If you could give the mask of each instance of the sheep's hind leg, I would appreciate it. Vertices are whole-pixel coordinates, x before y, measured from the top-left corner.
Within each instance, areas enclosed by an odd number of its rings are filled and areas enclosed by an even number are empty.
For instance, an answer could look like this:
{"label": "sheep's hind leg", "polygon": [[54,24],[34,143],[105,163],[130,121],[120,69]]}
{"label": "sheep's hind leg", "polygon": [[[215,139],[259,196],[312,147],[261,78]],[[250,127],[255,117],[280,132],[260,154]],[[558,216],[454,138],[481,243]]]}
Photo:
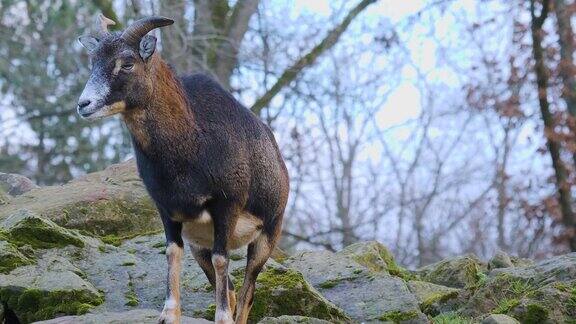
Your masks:
{"label": "sheep's hind leg", "polygon": [[[215,290],[216,288],[215,283],[216,277],[214,268],[211,257],[212,253],[210,249],[200,247],[190,243],[190,246],[193,256],[205,274],[209,282]],[[229,276],[228,283],[228,295],[230,307],[233,313],[234,313],[236,305],[236,296],[233,284]]]}
{"label": "sheep's hind leg", "polygon": [[243,284],[239,292],[239,298],[237,306],[236,324],[243,324],[247,323],[249,313],[253,304],[255,287],[256,280],[264,265],[270,256],[275,245],[278,235],[277,235],[270,241],[268,235],[261,233],[254,241],[248,245],[247,264]]}
{"label": "sheep's hind leg", "polygon": [[234,322],[231,306],[228,294],[229,290],[228,285],[229,281],[228,272],[229,261],[228,252],[228,242],[236,225],[238,215],[235,204],[228,202],[222,202],[213,206],[210,211],[213,219],[214,227],[214,239],[211,259],[215,274],[215,289],[216,305],[215,322],[218,324],[230,324]]}

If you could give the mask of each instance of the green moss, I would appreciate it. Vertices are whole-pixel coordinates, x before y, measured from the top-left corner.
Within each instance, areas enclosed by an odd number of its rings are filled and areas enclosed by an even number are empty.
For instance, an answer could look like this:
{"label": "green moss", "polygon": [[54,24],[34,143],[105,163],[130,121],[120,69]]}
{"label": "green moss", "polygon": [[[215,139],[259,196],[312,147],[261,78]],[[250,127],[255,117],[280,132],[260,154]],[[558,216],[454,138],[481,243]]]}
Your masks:
{"label": "green moss", "polygon": [[57,291],[47,292],[36,289],[14,290],[8,288],[0,289],[0,300],[16,313],[22,322],[29,322],[49,319],[61,314],[72,315],[76,315],[83,314],[93,307],[103,303],[103,298],[84,291]]}
{"label": "green moss", "polygon": [[471,261],[465,263],[463,268],[466,285],[466,288],[473,289],[478,288],[486,283],[487,277],[481,270],[476,262]]}
{"label": "green moss", "polygon": [[139,301],[134,289],[134,287],[131,276],[129,276],[128,286],[128,290],[124,295],[127,300],[127,301],[124,306],[136,307],[139,303]]}
{"label": "green moss", "polygon": [[493,312],[491,313],[498,314],[506,314],[508,313],[516,307],[520,303],[518,299],[511,298],[511,299],[506,298],[499,301],[497,307],[491,311]]}
{"label": "green moss", "polygon": [[151,246],[154,248],[164,248],[166,247],[166,243],[164,242],[158,242],[154,244]]}
{"label": "green moss", "polygon": [[0,241],[0,273],[8,273],[13,270],[19,267],[35,263],[33,255],[28,256],[25,254],[20,252],[15,246],[8,242]]}
{"label": "green moss", "polygon": [[398,322],[409,320],[417,317],[418,315],[416,311],[405,312],[395,311],[391,311],[386,313],[379,317],[380,322],[381,321],[391,321],[395,323],[400,323]]}
{"label": "green moss", "polygon": [[105,246],[104,245],[100,245],[98,248],[98,250],[102,253],[106,253],[107,251]]}
{"label": "green moss", "polygon": [[[379,272],[386,271],[390,274],[401,278],[405,280],[415,279],[413,275],[405,269],[401,267],[396,263],[392,254],[384,247],[377,243],[375,247],[368,250],[363,249],[359,249],[359,251],[351,254],[352,258],[357,262],[374,272]],[[353,245],[348,248],[353,250]],[[363,242],[358,244],[364,244]]]}
{"label": "green moss", "polygon": [[125,306],[132,306],[130,307],[138,306],[139,302],[139,301],[135,292],[131,291],[128,292],[124,294],[126,295],[124,295],[127,300],[127,301],[125,304]]}
{"label": "green moss", "polygon": [[240,254],[230,254],[229,256],[230,260],[237,261],[243,260],[245,258]]}
{"label": "green moss", "polygon": [[71,245],[79,247],[84,247],[84,243],[80,238],[78,234],[68,229],[62,228],[51,222],[37,217],[30,217],[22,220],[8,231],[6,234],[10,241],[18,245],[23,245],[27,244],[35,248],[40,248],[44,249],[53,248],[59,248]]}
{"label": "green moss", "polygon": [[136,254],[137,250],[133,248],[131,248],[127,250],[127,253],[132,254]]}
{"label": "green moss", "polygon": [[[303,315],[326,320],[337,323],[349,321],[348,317],[339,309],[325,299],[310,286],[299,272],[289,269],[269,266],[265,271],[261,272],[257,280],[257,285],[254,298],[254,302],[249,317],[249,322],[257,322],[263,318],[269,316],[274,317],[282,315]],[[243,269],[239,269],[231,274],[235,277],[234,285],[240,287],[243,276]]]}
{"label": "green moss", "polygon": [[337,280],[329,280],[317,285],[321,288],[325,289],[329,289],[334,287],[341,281]]}
{"label": "green moss", "polygon": [[548,318],[548,311],[543,307],[537,304],[530,304],[526,306],[526,311],[519,320],[524,324],[533,324],[544,323]]}
{"label": "green moss", "polygon": [[135,262],[128,261],[123,263],[122,262],[121,266],[134,266],[135,264]]}
{"label": "green moss", "polygon": [[121,245],[122,241],[122,239],[118,236],[114,234],[111,234],[101,237],[101,239],[104,243],[112,245],[117,247]]}
{"label": "green moss", "polygon": [[458,291],[453,291],[451,292],[441,292],[433,294],[426,298],[420,305],[420,307],[425,314],[431,314],[433,309],[434,304],[438,303],[442,303],[454,298],[458,297]]}
{"label": "green moss", "polygon": [[202,316],[204,318],[208,320],[214,321],[215,319],[216,305],[214,304],[210,304],[204,312]]}
{"label": "green moss", "polygon": [[161,228],[160,218],[158,216],[157,210],[152,201],[147,198],[129,199],[115,199],[101,200],[97,202],[81,202],[66,206],[66,207],[50,214],[48,216],[62,226],[69,228],[83,229],[98,237],[112,234],[121,237],[132,235],[140,235],[151,231],[158,232]]}
{"label": "green moss", "polygon": [[473,321],[467,318],[461,316],[454,312],[448,312],[439,315],[433,318],[432,319],[432,323],[435,324],[470,324],[474,323]]}

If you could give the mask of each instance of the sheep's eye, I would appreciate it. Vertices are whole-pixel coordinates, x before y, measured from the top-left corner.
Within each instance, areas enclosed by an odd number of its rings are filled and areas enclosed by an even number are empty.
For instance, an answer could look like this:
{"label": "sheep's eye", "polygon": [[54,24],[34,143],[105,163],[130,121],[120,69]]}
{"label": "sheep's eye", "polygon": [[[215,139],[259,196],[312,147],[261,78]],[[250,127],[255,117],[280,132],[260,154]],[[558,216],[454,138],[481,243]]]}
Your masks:
{"label": "sheep's eye", "polygon": [[122,69],[128,71],[128,70],[132,70],[134,66],[134,64],[132,63],[126,63],[121,66]]}

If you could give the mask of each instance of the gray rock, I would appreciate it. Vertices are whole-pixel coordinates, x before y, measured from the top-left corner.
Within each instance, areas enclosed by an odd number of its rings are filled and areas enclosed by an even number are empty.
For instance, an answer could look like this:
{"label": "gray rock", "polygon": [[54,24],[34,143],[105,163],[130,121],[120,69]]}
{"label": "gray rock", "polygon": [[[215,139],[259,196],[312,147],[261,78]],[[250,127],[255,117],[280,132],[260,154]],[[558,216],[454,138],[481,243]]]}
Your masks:
{"label": "gray rock", "polygon": [[16,241],[24,244],[28,244],[36,248],[46,248],[63,247],[69,245],[73,245],[82,247],[86,243],[78,233],[68,229],[59,226],[50,220],[39,216],[36,214],[25,209],[22,209],[15,212],[0,222],[0,229],[8,235],[12,241]]}
{"label": "gray rock", "polygon": [[156,208],[147,193],[141,180],[138,175],[134,161],[127,162],[111,166],[104,171],[93,173],[71,181],[63,185],[42,187],[11,198],[8,204],[3,205],[0,209],[0,221],[20,209],[26,209],[36,214],[51,220],[58,224],[67,228],[81,229],[102,236],[111,234],[119,236],[132,236],[161,230],[162,226]]}
{"label": "gray rock", "polygon": [[2,302],[23,322],[46,319],[61,314],[74,314],[87,311],[91,307],[102,303],[102,296],[94,286],[83,278],[82,272],[65,259],[55,254],[58,250],[51,250],[41,257],[37,264],[19,267],[7,274],[0,274],[0,294],[3,298]]}
{"label": "gray rock", "polygon": [[420,276],[423,281],[431,282],[437,284],[455,288],[462,288],[474,286],[481,280],[486,270],[486,267],[475,255],[469,254],[468,255],[453,257],[441,261],[424,267],[417,270],[416,274]]}
{"label": "gray rock", "polygon": [[258,324],[330,324],[331,322],[314,318],[302,316],[295,316],[286,315],[275,318],[271,317],[267,317],[261,320]]}
{"label": "gray rock", "polygon": [[[156,324],[160,313],[158,311],[149,309],[139,309],[122,312],[109,312],[94,314],[87,314],[79,316],[66,316],[44,321],[34,322],[38,324],[76,324],[80,323],[87,324]],[[183,316],[181,323],[184,324],[208,324],[212,322],[206,320],[187,317]]]}
{"label": "gray rock", "polygon": [[481,324],[519,324],[520,322],[513,318],[509,316],[501,314],[491,314],[482,320]]}
{"label": "gray rock", "polygon": [[324,251],[318,252],[306,252],[300,253],[286,260],[285,264],[303,273],[305,278],[330,301],[341,308],[355,320],[366,322],[385,321],[393,318],[416,323],[426,322],[426,316],[420,312],[417,298],[409,291],[405,282],[401,279],[384,272],[376,273],[355,261],[346,253],[341,254]]}
{"label": "gray rock", "polygon": [[6,193],[12,196],[17,196],[25,193],[39,187],[26,177],[17,174],[1,173],[0,171],[0,189],[4,189]]}
{"label": "gray rock", "polygon": [[501,269],[496,269],[491,272],[491,275],[506,274],[517,278],[530,279],[536,283],[543,284],[559,281],[564,281],[576,279],[576,252],[558,256],[534,264],[522,267],[518,267]]}
{"label": "gray rock", "polygon": [[414,280],[408,282],[408,289],[415,295],[418,300],[421,310],[428,315],[435,316],[442,312],[453,311],[457,307],[453,307],[453,302],[458,296],[461,290],[426,282]]}
{"label": "gray rock", "polygon": [[510,257],[506,252],[499,250],[498,250],[494,256],[489,260],[488,265],[488,269],[490,270],[500,268],[506,268],[513,267],[514,265]]}

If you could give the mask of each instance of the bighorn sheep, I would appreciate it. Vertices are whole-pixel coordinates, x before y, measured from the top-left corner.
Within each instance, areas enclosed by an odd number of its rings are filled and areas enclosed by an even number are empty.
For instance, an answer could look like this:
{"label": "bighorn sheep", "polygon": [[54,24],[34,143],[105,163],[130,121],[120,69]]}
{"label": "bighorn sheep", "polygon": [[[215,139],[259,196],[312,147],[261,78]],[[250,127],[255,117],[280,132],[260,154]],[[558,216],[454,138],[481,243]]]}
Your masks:
{"label": "bighorn sheep", "polygon": [[[99,35],[79,37],[79,41],[88,51],[92,64],[92,73],[78,101],[78,113],[84,118],[90,120],[117,114],[122,116],[131,134],[140,176],[159,211],[164,227],[167,247],[166,252],[168,263],[167,296],[159,323],[179,323],[181,313],[179,279],[184,240],[188,243],[194,256],[215,290],[217,323],[231,323],[236,310],[236,323],[245,323],[253,301],[256,279],[280,236],[282,220],[289,189],[287,170],[270,129],[215,81],[205,75],[177,76],[155,51],[156,37],[146,34],[155,28],[171,25],[173,20],[161,17],[149,17],[138,20],[121,33],[108,32],[107,26],[115,22],[100,15],[101,23]],[[246,272],[237,303],[233,285],[228,275],[229,251],[248,245]]]}

